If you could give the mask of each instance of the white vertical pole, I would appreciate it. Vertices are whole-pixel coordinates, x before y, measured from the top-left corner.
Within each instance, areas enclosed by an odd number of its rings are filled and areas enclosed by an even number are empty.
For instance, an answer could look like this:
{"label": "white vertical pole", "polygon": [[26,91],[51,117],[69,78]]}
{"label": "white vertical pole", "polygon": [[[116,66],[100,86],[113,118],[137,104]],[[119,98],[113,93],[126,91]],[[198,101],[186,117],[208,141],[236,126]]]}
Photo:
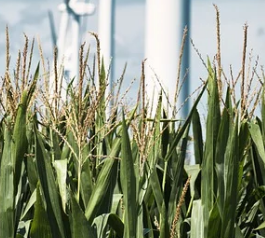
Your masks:
{"label": "white vertical pole", "polygon": [[103,58],[105,69],[107,74],[111,61],[111,72],[109,72],[108,89],[107,87],[106,95],[109,95],[113,89],[112,90],[113,82],[113,76],[114,62],[113,58],[114,54],[114,30],[115,4],[115,0],[99,0],[99,18],[98,33],[100,41],[101,55],[102,60]]}
{"label": "white vertical pole", "polygon": [[[69,15],[67,11],[66,7],[63,9],[59,9],[62,11],[61,16],[60,26],[59,31],[57,43],[58,51],[58,60],[61,65],[63,57],[63,56],[65,49],[65,41],[67,32],[69,27],[68,28],[69,20]],[[61,8],[63,8],[62,6],[61,4]]]}
{"label": "white vertical pole", "polygon": [[104,58],[104,62],[108,67],[111,57],[111,50],[112,20],[112,4],[113,0],[100,0],[99,3],[99,20],[98,31],[100,42],[101,50],[101,54]]}
{"label": "white vertical pole", "polygon": [[71,67],[70,72],[70,80],[72,80],[75,76],[75,84],[79,83],[78,82],[79,70],[79,58],[80,40],[80,16],[75,14],[73,14],[72,17],[73,17],[72,26],[72,41],[71,58],[72,56],[71,62],[72,62],[70,66]]}
{"label": "white vertical pole", "polygon": [[[147,91],[149,101],[154,94],[155,103],[158,99],[158,95],[160,91],[160,87],[154,74],[155,73],[165,90],[168,96],[170,105],[173,105],[176,86],[178,63],[179,53],[183,31],[185,24],[181,23],[182,18],[185,14],[189,14],[189,12],[183,12],[183,2],[190,0],[169,0],[165,1],[161,0],[146,0],[146,31],[145,54],[147,61],[146,69]],[[170,117],[172,112],[167,107]],[[164,106],[167,105],[165,98],[164,99]],[[188,65],[182,66],[186,68]]]}

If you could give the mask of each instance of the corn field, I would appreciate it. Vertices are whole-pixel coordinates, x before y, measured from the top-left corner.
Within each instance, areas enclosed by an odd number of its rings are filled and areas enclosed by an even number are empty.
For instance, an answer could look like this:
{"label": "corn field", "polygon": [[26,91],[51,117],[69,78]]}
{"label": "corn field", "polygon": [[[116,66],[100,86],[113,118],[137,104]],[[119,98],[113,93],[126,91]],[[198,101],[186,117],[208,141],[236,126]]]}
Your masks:
{"label": "corn field", "polygon": [[[265,102],[264,85],[265,75],[257,70],[257,63],[253,68],[253,73],[246,73],[253,66],[246,66],[247,26],[244,27],[244,45],[241,70],[237,78],[227,77],[222,71],[220,46],[214,63],[209,60],[205,64],[208,76],[202,85],[187,118],[183,121],[170,117],[163,107],[163,93],[150,114],[150,103],[145,97],[144,61],[142,69],[142,78],[137,102],[132,106],[124,104],[125,95],[120,92],[124,74],[117,83],[114,94],[106,95],[106,91],[109,75],[100,59],[99,49],[94,58],[92,67],[88,67],[89,50],[85,51],[85,44],[80,47],[80,66],[78,82],[70,81],[66,89],[62,88],[62,70],[56,61],[56,49],[53,70],[49,71],[40,46],[40,63],[32,62],[33,40],[31,48],[27,36],[23,52],[18,54],[16,69],[10,73],[9,37],[7,32],[6,73],[1,79],[0,101],[1,111],[0,134],[0,238],[86,238],[145,238],[171,238],[175,237],[206,238],[216,237],[231,238],[265,237]],[[203,96],[207,98],[207,118],[203,121],[197,107]],[[187,152],[192,144],[194,153],[195,164],[186,164]],[[50,90],[49,79],[54,78],[54,87]],[[111,112],[106,112],[110,102],[112,106]],[[240,90],[239,100],[236,94],[237,86]],[[218,44],[220,44],[220,32],[217,31]],[[36,64],[36,70],[32,72],[32,64]],[[100,41],[94,33],[99,48]],[[255,79],[258,83],[253,90]],[[96,78],[100,84],[97,88]],[[260,107],[262,113],[257,113]]]}

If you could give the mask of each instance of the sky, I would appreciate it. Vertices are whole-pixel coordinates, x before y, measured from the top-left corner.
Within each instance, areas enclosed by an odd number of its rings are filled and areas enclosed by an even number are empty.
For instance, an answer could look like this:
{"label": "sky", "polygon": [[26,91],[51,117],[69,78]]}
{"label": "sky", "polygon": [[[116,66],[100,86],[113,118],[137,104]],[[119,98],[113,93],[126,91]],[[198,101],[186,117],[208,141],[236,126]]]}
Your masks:
{"label": "sky", "polygon": [[[253,63],[259,54],[259,64],[263,65],[265,61],[264,57],[265,45],[265,0],[216,0],[215,3],[219,6],[221,21],[221,35],[222,67],[229,77],[230,65],[232,65],[235,78],[240,69],[242,58],[243,36],[243,26],[246,22],[249,26],[248,43],[248,55],[253,48]],[[57,9],[57,5],[62,1],[56,0],[0,0],[0,64],[5,66],[5,28],[8,24],[10,34],[11,50],[11,68],[15,66],[16,55],[18,50],[23,48],[24,32],[30,38],[35,37],[40,39],[46,59],[51,59],[52,53],[52,44],[47,11],[52,11],[56,24],[57,32],[59,27],[60,14]],[[115,22],[116,20],[115,47],[115,70],[114,77],[118,78],[122,72],[125,63],[128,63],[127,70],[125,77],[125,89],[135,77],[139,82],[141,70],[141,61],[145,58],[144,53],[145,27],[145,1],[141,0],[117,0]],[[191,8],[191,20],[190,35],[194,43],[196,48],[200,53],[202,58],[206,61],[208,55],[212,60],[216,52],[216,42],[215,11],[212,0],[193,0]],[[190,63],[190,69],[191,93],[200,85],[200,78],[206,79],[207,75],[207,71],[203,65],[195,50],[191,46]],[[84,21],[85,23],[84,32],[92,31],[97,33],[97,20],[98,16],[96,11],[95,15],[87,17]],[[88,33],[84,33],[83,39],[94,49],[95,43]],[[137,83],[132,88],[130,97],[133,98],[138,87]],[[36,46],[34,53],[34,58],[38,59],[39,53]],[[3,75],[5,67],[0,67],[0,75]],[[90,1],[97,6],[98,0]],[[200,107],[205,107],[205,101]]]}

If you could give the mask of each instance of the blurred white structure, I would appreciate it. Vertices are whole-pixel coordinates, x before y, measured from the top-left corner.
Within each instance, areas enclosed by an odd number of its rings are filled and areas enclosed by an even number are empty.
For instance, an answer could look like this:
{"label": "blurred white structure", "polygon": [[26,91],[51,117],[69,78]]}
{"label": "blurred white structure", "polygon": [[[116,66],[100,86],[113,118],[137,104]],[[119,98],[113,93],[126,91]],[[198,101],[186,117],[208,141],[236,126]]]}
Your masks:
{"label": "blurred white structure", "polygon": [[[176,89],[177,74],[178,68],[180,50],[183,33],[185,26],[189,27],[190,0],[169,0],[165,1],[161,0],[146,0],[146,28],[145,57],[147,58],[146,67],[146,73],[147,93],[149,100],[151,100],[154,94],[154,100],[157,101],[160,90],[160,85],[158,79],[168,96],[170,105],[173,106],[174,102],[174,96]],[[189,66],[189,53],[188,44],[186,44],[183,57],[180,80],[182,80],[186,70]],[[186,83],[182,91],[182,95],[178,100],[178,108],[189,94],[188,83]],[[188,104],[180,116],[183,118],[186,117],[188,109]],[[164,105],[165,106],[169,105],[163,97]],[[170,114],[173,112],[167,108]],[[189,39],[187,36],[187,40],[189,43]]]}
{"label": "blurred white structure", "polygon": [[[109,73],[108,84],[107,90],[106,91],[106,95],[109,95],[113,89],[113,70],[115,66],[114,63],[114,37],[115,19],[114,21],[115,15],[115,0],[99,0],[99,14],[98,33],[100,41],[101,59],[103,60],[106,72],[106,76],[108,72]],[[112,104],[110,101],[110,106],[111,108]],[[110,69],[110,71],[110,72],[107,71]],[[111,68],[110,68],[110,64],[111,64]]]}
{"label": "blurred white structure", "polygon": [[[57,41],[58,55],[58,66],[63,65],[64,74],[62,85],[64,90],[66,89],[68,81],[76,77],[75,83],[78,79],[79,67],[79,50],[81,41],[80,22],[80,17],[85,16],[91,15],[95,12],[95,8],[94,4],[82,2],[78,2],[77,0],[65,0],[65,2],[59,5],[58,8],[61,13],[60,27]],[[50,88],[51,95],[53,94],[55,87],[54,77],[51,77]]]}

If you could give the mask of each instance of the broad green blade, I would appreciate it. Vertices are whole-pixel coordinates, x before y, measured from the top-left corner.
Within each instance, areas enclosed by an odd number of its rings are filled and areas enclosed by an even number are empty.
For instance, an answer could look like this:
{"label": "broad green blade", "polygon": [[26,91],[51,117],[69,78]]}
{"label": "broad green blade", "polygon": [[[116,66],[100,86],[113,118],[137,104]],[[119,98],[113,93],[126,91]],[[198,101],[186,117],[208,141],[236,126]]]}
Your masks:
{"label": "broad green blade", "polygon": [[209,226],[207,232],[207,238],[213,238],[220,237],[221,233],[221,226],[222,222],[221,217],[219,211],[218,205],[219,204],[215,203],[211,211],[210,210],[209,222]]}
{"label": "broad green blade", "polygon": [[217,177],[218,191],[217,189],[218,203],[221,217],[223,217],[224,201],[225,192],[224,183],[224,157],[227,145],[227,143],[229,136],[230,129],[232,121],[232,115],[229,114],[230,109],[232,108],[230,96],[230,90],[228,87],[227,91],[225,104],[225,108],[224,108],[222,113],[221,120],[216,143],[215,158],[215,168]]}
{"label": "broad green blade", "polygon": [[125,208],[125,214],[124,227],[125,225],[124,234],[124,238],[132,238],[136,237],[137,212],[136,199],[136,179],[134,169],[134,163],[131,150],[130,141],[124,116],[123,113],[122,131],[122,135],[121,158],[121,170],[120,175],[121,181],[121,185],[124,197],[123,199]]}
{"label": "broad green blade", "polygon": [[36,201],[36,188],[31,195],[27,202],[27,204],[24,210],[22,215],[21,216],[21,220],[26,220],[23,218],[25,218],[27,214],[34,205]]}
{"label": "broad green blade", "polygon": [[236,210],[238,199],[238,184],[239,162],[239,153],[238,149],[239,145],[238,140],[238,119],[237,116],[233,125],[233,131],[232,129],[228,141],[228,145],[226,149],[225,155],[224,174],[225,195],[225,199],[223,217],[223,223],[221,237],[227,238],[234,237],[235,235]]}
{"label": "broad green blade", "polygon": [[139,206],[137,217],[137,221],[135,222],[137,222],[136,229],[136,236],[134,237],[140,238],[144,238],[144,232],[145,228],[144,230],[143,217],[143,206]]}
{"label": "broad green blade", "polygon": [[88,203],[94,187],[91,174],[90,165],[90,161],[87,159],[83,165],[82,167],[81,174],[81,194],[85,207],[85,209]]}
{"label": "broad green blade", "polygon": [[154,234],[153,223],[151,219],[151,216],[150,211],[146,203],[144,201],[142,205],[143,209],[143,225],[144,235],[145,235],[149,234],[148,235],[149,238],[154,238]]}
{"label": "broad green blade", "polygon": [[62,204],[63,209],[66,214],[66,206],[68,201],[67,192],[67,186],[66,182],[67,176],[67,159],[62,159],[64,160],[55,160],[54,163],[54,167],[56,171],[56,175],[59,188],[60,196]]}
{"label": "broad green blade", "polygon": [[17,187],[20,179],[21,173],[21,169],[24,158],[27,151],[27,145],[28,147],[26,132],[26,117],[27,117],[26,113],[27,109],[28,93],[27,91],[23,91],[21,98],[21,101],[18,107],[17,113],[12,140],[13,142],[11,146],[11,148],[15,169],[14,173],[15,175],[15,181],[14,187],[15,185],[15,195],[17,191]]}
{"label": "broad green blade", "polygon": [[124,229],[124,225],[118,216],[114,214],[109,214],[108,219],[108,225],[116,232],[117,236],[121,238],[122,236],[123,238]]}
{"label": "broad green blade", "polygon": [[96,238],[95,232],[93,228],[90,225],[85,216],[85,215],[72,194],[73,193],[70,193],[71,207],[71,212],[69,215],[70,219],[70,223],[72,238]]}
{"label": "broad green blade", "polygon": [[97,233],[97,237],[107,237],[106,234],[108,230],[109,227],[111,227],[112,231],[115,232],[118,238],[122,238],[123,236],[124,229],[124,225],[120,219],[116,214],[108,213],[110,214],[103,214],[99,216],[94,219],[93,226],[96,226]]}
{"label": "broad green blade", "polygon": [[210,212],[214,204],[214,197],[216,196],[215,175],[214,171],[215,163],[215,153],[218,133],[219,129],[220,121],[220,113],[219,100],[218,87],[217,83],[216,74],[211,67],[209,60],[208,61],[208,68],[209,74],[208,81],[208,112],[206,124],[206,136],[205,147],[202,164],[201,195],[201,199],[203,207],[204,220],[205,230],[205,234],[207,234],[208,224]]}
{"label": "broad green blade", "polygon": [[[148,172],[149,174],[150,172],[150,181],[149,186],[151,185],[152,190],[155,198],[159,213],[161,213],[161,209],[163,202],[163,195],[157,173],[157,169],[156,167],[161,153],[162,157],[166,155],[168,143],[169,135],[168,128],[165,128],[166,123],[163,123],[163,133],[161,137],[161,127],[160,122],[161,118],[162,102],[162,94],[160,94],[159,97],[157,109],[155,117],[154,128],[153,138],[153,142],[151,142],[155,145],[152,147],[151,152],[148,159],[148,163],[150,164],[150,168]],[[165,145],[164,147],[163,149],[163,145]],[[162,152],[159,151],[161,150]]]}
{"label": "broad green blade", "polygon": [[48,153],[44,147],[42,139],[40,134],[36,129],[36,159],[39,176],[40,182],[43,192],[44,198],[46,202],[48,218],[51,226],[53,237],[64,238],[65,236],[65,231],[67,224],[64,224],[62,214],[63,216],[63,211],[61,205],[58,194],[59,194],[55,180],[53,170]]}
{"label": "broad green blade", "polygon": [[264,164],[265,164],[265,150],[264,145],[260,128],[257,124],[255,124],[252,122],[250,122],[249,125],[249,129],[251,136],[252,139],[257,149],[257,151]]}
{"label": "broad green blade", "polygon": [[6,120],[7,125],[4,125],[4,145],[2,158],[1,162],[0,183],[0,238],[14,238],[14,227],[15,227],[14,223],[15,209],[14,204],[15,200],[14,187],[14,166],[13,161],[11,155],[11,145],[12,141],[10,127],[9,128],[10,122],[9,116]]}
{"label": "broad green blade", "polygon": [[256,171],[256,178],[259,185],[264,184],[265,184],[265,175],[264,177],[265,171],[265,154],[264,143],[262,137],[261,131],[259,125],[258,125],[253,122],[249,122],[248,124],[248,128],[250,133],[251,139],[253,140],[255,148],[252,149],[255,150],[256,150],[257,155],[255,156],[253,156],[254,161],[253,161],[255,166],[255,163],[257,167],[253,169],[257,170]]}
{"label": "broad green blade", "polygon": [[196,200],[194,201],[193,202],[193,206],[191,216],[191,238],[205,238],[204,233],[204,223],[203,212],[203,208],[201,200]]}
{"label": "broad green blade", "polygon": [[153,173],[152,171],[150,178],[150,184],[151,182],[152,189],[155,199],[159,213],[163,212],[162,211],[162,205],[164,200],[163,198],[163,194],[161,188],[161,187],[157,173],[156,169],[153,169]]}
{"label": "broad green blade", "polygon": [[160,215],[160,238],[168,238],[170,233],[170,229],[168,223],[167,215],[167,211],[166,207],[165,202],[163,202]]}
{"label": "broad green blade", "polygon": [[109,214],[103,214],[95,218],[93,223],[92,225],[97,228],[96,229],[97,237],[106,237],[106,235],[105,235],[107,232],[108,226],[108,222]]}
{"label": "broad green blade", "polygon": [[199,113],[198,112],[196,108],[192,117],[193,139],[194,145],[195,163],[197,164],[201,164],[203,156],[203,147],[202,130]]}
{"label": "broad green blade", "polygon": [[[104,201],[112,199],[109,194],[106,196],[110,186],[112,182],[116,180],[117,172],[118,160],[116,159],[120,151],[121,143],[121,142],[120,138],[117,138],[112,149],[112,150],[107,159],[105,159],[104,164],[99,174],[95,185],[88,203],[86,207],[85,215],[88,221],[89,221],[91,225],[94,219],[98,214],[99,216],[98,211],[101,210],[101,207]],[[111,208],[112,207],[107,208],[110,210]]]}
{"label": "broad green blade", "polygon": [[48,216],[45,209],[40,192],[40,186],[38,185],[36,189],[36,201],[34,205],[34,214],[31,226],[30,232],[30,236],[33,238],[53,238],[52,233],[49,221]]}

